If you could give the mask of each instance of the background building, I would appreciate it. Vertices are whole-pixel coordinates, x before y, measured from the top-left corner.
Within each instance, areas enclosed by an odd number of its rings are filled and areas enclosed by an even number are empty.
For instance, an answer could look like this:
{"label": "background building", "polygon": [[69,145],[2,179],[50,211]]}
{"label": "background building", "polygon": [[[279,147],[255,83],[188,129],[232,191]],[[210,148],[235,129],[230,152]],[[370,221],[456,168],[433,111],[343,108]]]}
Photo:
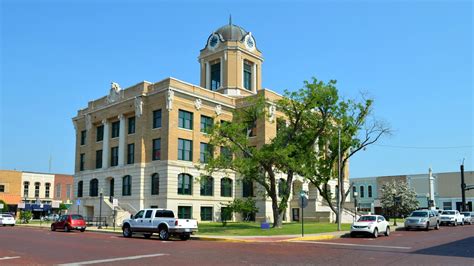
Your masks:
{"label": "background building", "polygon": [[[156,207],[172,209],[181,218],[193,218],[203,221],[220,221],[223,206],[237,197],[255,197],[259,211],[254,219],[261,221],[273,220],[271,202],[264,195],[264,190],[256,184],[246,184],[230,170],[216,173],[211,177],[204,177],[195,166],[206,162],[207,157],[228,152],[224,147],[211,147],[205,130],[214,124],[232,120],[232,112],[248,104],[250,99],[262,94],[270,103],[282,97],[278,94],[261,86],[263,57],[252,34],[230,22],[212,33],[208,38],[198,58],[200,65],[200,87],[171,77],[155,83],[144,81],[123,90],[117,83],[113,83],[107,96],[92,101],[73,118],[76,134],[76,160],[75,179],[77,199],[81,199],[79,211],[87,217],[106,216],[110,222],[116,209],[116,219],[119,223],[125,218],[143,208]],[[249,138],[256,148],[268,142],[276,135],[278,112],[269,109],[270,117],[252,122]],[[332,219],[329,209],[318,197],[316,190],[301,180],[296,180],[298,187],[309,190],[310,205],[304,212],[312,220]],[[299,219],[295,213],[298,205],[297,198],[290,200],[290,205],[285,216],[286,221]],[[336,179],[329,184],[334,193]],[[113,199],[118,200],[118,206],[112,206]],[[282,173],[279,178],[285,179]]]}

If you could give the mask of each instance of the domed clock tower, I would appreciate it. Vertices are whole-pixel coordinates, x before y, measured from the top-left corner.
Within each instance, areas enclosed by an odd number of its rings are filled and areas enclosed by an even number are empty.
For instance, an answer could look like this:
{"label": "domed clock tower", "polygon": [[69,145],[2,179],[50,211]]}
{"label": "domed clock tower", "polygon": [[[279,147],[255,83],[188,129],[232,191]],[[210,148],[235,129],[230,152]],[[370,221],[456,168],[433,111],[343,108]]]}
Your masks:
{"label": "domed clock tower", "polygon": [[215,91],[231,96],[247,96],[255,94],[261,89],[261,65],[263,61],[261,52],[257,49],[256,42],[253,35],[237,25],[233,25],[230,19],[229,24],[221,27],[211,34],[208,38],[205,48],[200,51],[199,61],[201,66],[200,86],[210,90]]}

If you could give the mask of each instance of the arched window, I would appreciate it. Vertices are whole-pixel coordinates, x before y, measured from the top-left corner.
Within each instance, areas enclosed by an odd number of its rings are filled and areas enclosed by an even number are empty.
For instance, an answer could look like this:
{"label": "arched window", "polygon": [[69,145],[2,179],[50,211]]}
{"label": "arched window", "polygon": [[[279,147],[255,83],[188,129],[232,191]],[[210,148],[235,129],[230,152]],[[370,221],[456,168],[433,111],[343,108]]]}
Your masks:
{"label": "arched window", "polygon": [[225,177],[221,179],[221,196],[224,197],[232,197],[232,180],[229,178]]}
{"label": "arched window", "polygon": [[151,195],[158,195],[159,193],[159,175],[157,173],[153,173],[151,177]]}
{"label": "arched window", "polygon": [[130,196],[131,194],[131,176],[129,175],[127,175],[123,177],[122,188],[122,195],[125,196]]}
{"label": "arched window", "polygon": [[98,180],[94,178],[90,182],[89,192],[89,196],[94,197],[98,196]]}
{"label": "arched window", "polygon": [[181,195],[192,195],[192,176],[188,174],[179,174],[178,177],[178,194]]}
{"label": "arched window", "polygon": [[364,198],[364,186],[360,186],[360,198]]}
{"label": "arched window", "polygon": [[242,183],[242,196],[245,197],[254,197],[254,191],[253,182],[249,180],[243,180]]}
{"label": "arched window", "polygon": [[83,197],[83,181],[79,181],[78,184],[77,197]]}
{"label": "arched window", "polygon": [[213,196],[213,187],[214,179],[210,176],[206,176],[201,179],[200,190],[200,195],[203,196]]}
{"label": "arched window", "polygon": [[372,196],[372,187],[370,184],[368,187],[368,197],[371,198]]}
{"label": "arched window", "polygon": [[283,196],[287,189],[287,187],[286,180],[281,178],[279,179],[278,188],[278,196],[281,197]]}

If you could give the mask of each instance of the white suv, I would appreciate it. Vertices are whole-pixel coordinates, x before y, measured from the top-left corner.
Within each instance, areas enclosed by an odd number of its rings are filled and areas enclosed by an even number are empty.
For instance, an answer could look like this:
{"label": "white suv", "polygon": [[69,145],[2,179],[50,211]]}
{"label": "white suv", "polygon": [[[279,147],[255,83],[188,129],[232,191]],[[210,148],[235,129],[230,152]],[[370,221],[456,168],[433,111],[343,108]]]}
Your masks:
{"label": "white suv", "polygon": [[16,223],[15,218],[10,214],[9,214],[3,213],[5,214],[0,214],[0,225],[6,226],[7,225],[14,226]]}
{"label": "white suv", "polygon": [[464,215],[460,214],[458,210],[444,210],[441,214],[440,220],[441,224],[447,224],[447,225],[451,224],[455,226],[459,225],[457,224],[464,225]]}
{"label": "white suv", "polygon": [[358,221],[353,223],[351,227],[350,234],[352,238],[358,234],[367,234],[372,235],[376,239],[380,233],[384,233],[388,237],[390,233],[390,228],[388,223],[383,216],[377,215],[362,215],[358,220]]}

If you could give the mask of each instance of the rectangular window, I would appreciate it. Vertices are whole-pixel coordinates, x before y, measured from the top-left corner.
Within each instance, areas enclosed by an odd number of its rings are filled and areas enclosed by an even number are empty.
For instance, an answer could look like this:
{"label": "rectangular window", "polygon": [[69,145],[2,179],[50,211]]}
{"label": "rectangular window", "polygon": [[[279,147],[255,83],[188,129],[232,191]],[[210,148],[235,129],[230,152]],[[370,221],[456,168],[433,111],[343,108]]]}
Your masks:
{"label": "rectangular window", "polygon": [[191,212],[192,208],[188,206],[178,206],[178,218],[183,219],[191,219]]}
{"label": "rectangular window", "polygon": [[83,171],[84,170],[85,158],[85,154],[83,153],[81,154],[80,155],[80,171]]}
{"label": "rectangular window", "polygon": [[127,149],[127,164],[134,164],[134,143],[130,143],[132,144],[128,144]]}
{"label": "rectangular window", "polygon": [[5,185],[0,185],[0,192],[5,192]]}
{"label": "rectangular window", "polygon": [[244,88],[248,90],[252,90],[251,84],[252,82],[252,74],[251,65],[249,63],[245,62],[244,65]]}
{"label": "rectangular window", "polygon": [[82,197],[83,195],[83,181],[79,181],[78,184],[77,197]]}
{"label": "rectangular window", "polygon": [[50,196],[50,188],[51,184],[50,183],[46,183],[45,186],[45,198],[49,198]]}
{"label": "rectangular window", "polygon": [[97,150],[96,153],[96,169],[102,168],[102,161],[103,151],[101,150]]}
{"label": "rectangular window", "polygon": [[71,197],[71,184],[67,184],[66,187],[66,195],[67,199],[70,199]]}
{"label": "rectangular window", "polygon": [[61,197],[61,184],[57,184],[55,188],[56,199],[62,198]]}
{"label": "rectangular window", "polygon": [[253,122],[249,122],[247,126],[247,136],[250,137],[254,137],[256,136],[257,126],[256,121],[251,121]]}
{"label": "rectangular window", "polygon": [[152,156],[152,160],[161,160],[161,139],[153,139],[153,147]]}
{"label": "rectangular window", "polygon": [[128,134],[134,134],[135,132],[135,117],[132,117],[128,118]]}
{"label": "rectangular window", "polygon": [[178,160],[191,161],[192,161],[192,140],[178,139]]}
{"label": "rectangular window", "polygon": [[212,158],[213,154],[213,152],[212,145],[211,145],[207,143],[202,143],[201,141],[200,146],[200,162],[203,163],[208,163],[210,158]]}
{"label": "rectangular window", "polygon": [[117,166],[118,164],[118,147],[112,147],[111,150],[111,166]]}
{"label": "rectangular window", "polygon": [[162,125],[162,117],[161,110],[162,109],[153,111],[153,128],[160,128]]}
{"label": "rectangular window", "polygon": [[192,112],[188,112],[183,110],[179,110],[179,127],[181,128],[193,130],[193,114]]}
{"label": "rectangular window", "polygon": [[201,119],[200,128],[201,132],[205,133],[209,133],[209,132],[212,128],[213,124],[213,120],[212,118],[207,116],[201,115]]}
{"label": "rectangular window", "polygon": [[120,125],[120,121],[117,121],[112,123],[112,134],[111,138],[114,138],[119,137]]}
{"label": "rectangular window", "polygon": [[28,197],[29,195],[29,182],[24,182],[24,186],[23,197]]}
{"label": "rectangular window", "polygon": [[214,91],[215,91],[220,88],[221,80],[220,81],[221,71],[221,67],[220,63],[216,63],[216,64],[211,65],[211,90]]}
{"label": "rectangular window", "polygon": [[243,182],[242,180],[242,187],[243,185],[242,192],[243,192],[242,195],[244,197],[254,197],[253,183],[252,181],[248,181],[244,180]]}
{"label": "rectangular window", "polygon": [[178,177],[178,195],[192,195],[192,185],[193,183],[192,176],[188,174],[179,174]]}
{"label": "rectangular window", "polygon": [[81,136],[80,145],[85,145],[86,141],[86,136],[87,132],[88,131],[84,130],[82,131],[81,132]]}
{"label": "rectangular window", "polygon": [[201,221],[212,221],[212,216],[213,208],[211,207],[201,207]]}
{"label": "rectangular window", "polygon": [[105,126],[101,125],[97,127],[96,130],[96,141],[98,142],[103,140],[104,131],[104,127]]}
{"label": "rectangular window", "polygon": [[233,157],[232,154],[231,150],[227,147],[225,147],[221,146],[220,149],[220,155],[224,158],[222,159],[228,160],[232,160]]}

